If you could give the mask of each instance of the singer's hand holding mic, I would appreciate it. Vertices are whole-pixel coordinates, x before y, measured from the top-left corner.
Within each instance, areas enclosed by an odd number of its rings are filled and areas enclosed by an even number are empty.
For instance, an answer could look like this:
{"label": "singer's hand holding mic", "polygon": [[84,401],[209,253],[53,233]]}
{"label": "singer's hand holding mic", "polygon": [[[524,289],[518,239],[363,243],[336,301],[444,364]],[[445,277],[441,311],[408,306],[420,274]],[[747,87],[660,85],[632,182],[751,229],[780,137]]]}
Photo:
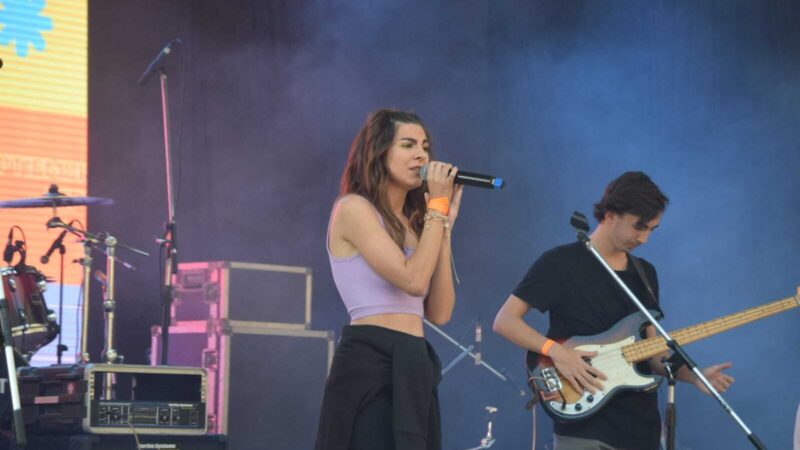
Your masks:
{"label": "singer's hand holding mic", "polygon": [[461,201],[464,186],[460,185],[454,187],[455,181],[459,173],[458,168],[450,164],[436,161],[433,161],[422,167],[420,171],[421,178],[428,183],[428,193],[425,194],[426,204],[432,198],[446,197],[449,201],[448,220],[451,230],[457,218]]}
{"label": "singer's hand holding mic", "polygon": [[459,169],[448,163],[436,161],[432,161],[420,169],[420,177],[427,182],[428,188],[428,192],[431,198],[445,197],[451,199],[453,192],[453,188],[455,177]]}
{"label": "singer's hand holding mic", "polygon": [[[470,186],[491,189],[501,189],[505,187],[505,182],[502,178],[489,175],[460,171],[458,168],[446,163],[433,161],[420,168],[420,176],[422,180],[428,182],[428,189],[430,193],[430,198],[434,198],[438,197],[434,191],[434,184],[439,181],[444,180],[448,181],[450,190],[448,191],[451,195],[446,196],[450,199],[450,210],[448,217],[452,226],[458,214],[461,198],[464,186]],[[457,185],[453,192],[453,183]],[[446,175],[442,172],[446,170]]]}

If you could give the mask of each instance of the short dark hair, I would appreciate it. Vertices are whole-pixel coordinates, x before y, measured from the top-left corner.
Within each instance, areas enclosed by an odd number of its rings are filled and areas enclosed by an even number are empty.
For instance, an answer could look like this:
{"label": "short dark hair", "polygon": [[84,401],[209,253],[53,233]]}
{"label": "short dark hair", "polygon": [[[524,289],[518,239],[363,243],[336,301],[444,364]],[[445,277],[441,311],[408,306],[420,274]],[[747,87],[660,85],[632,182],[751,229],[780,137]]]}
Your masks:
{"label": "short dark hair", "polygon": [[600,201],[594,205],[594,217],[601,223],[608,211],[621,215],[627,213],[640,217],[640,223],[648,223],[666,209],[669,199],[651,179],[645,173],[638,171],[631,171],[623,174],[608,184]]}

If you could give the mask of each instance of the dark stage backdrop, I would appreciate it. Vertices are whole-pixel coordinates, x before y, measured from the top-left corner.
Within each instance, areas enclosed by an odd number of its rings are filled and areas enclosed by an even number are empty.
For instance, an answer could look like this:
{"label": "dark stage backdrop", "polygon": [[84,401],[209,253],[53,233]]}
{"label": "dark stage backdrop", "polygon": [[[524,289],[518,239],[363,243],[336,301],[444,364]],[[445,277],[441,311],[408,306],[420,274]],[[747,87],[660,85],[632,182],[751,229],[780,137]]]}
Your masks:
{"label": "dark stage backdrop", "polygon": [[[89,195],[114,197],[115,206],[90,209],[90,228],[115,232],[121,241],[159,253],[153,239],[161,233],[167,212],[158,79],[141,88],[135,81],[161,46],[177,36],[184,42],[167,62],[176,174],[177,214],[182,261],[231,260],[311,266],[314,271],[313,327],[338,330],[348,319],[331,280],[324,243],[326,225],[349,144],[369,111],[385,106],[415,110],[427,122],[439,157],[467,169],[505,176],[508,188],[499,192],[468,190],[454,235],[456,265],[461,278],[454,320],[443,329],[469,344],[476,318],[484,324],[484,359],[523,381],[523,352],[490,332],[493,316],[536,257],[549,247],[575,239],[567,221],[573,209],[589,213],[607,181],[627,170],[646,170],[672,199],[661,226],[639,253],[658,267],[667,329],[679,328],[794,294],[798,283],[800,135],[800,5],[792,2],[726,1],[605,2],[479,1],[444,2],[322,1],[103,1],[90,2],[90,144]],[[800,330],[797,309],[688,347],[702,366],[732,359],[737,382],[726,398],[769,448],[790,448],[794,416],[800,396],[796,381]],[[464,360],[445,377],[441,386],[445,449],[475,447],[485,431],[484,405],[500,407],[495,430],[498,449],[530,449],[531,417],[516,392],[470,362]],[[119,348],[129,362],[144,364],[150,325],[159,322],[158,259],[129,256],[139,271],[119,271]],[[713,400],[685,384],[679,387],[679,445],[687,449],[750,449],[745,437]],[[537,449],[550,445],[550,421],[540,412]],[[455,355],[447,343],[427,330],[444,361]],[[102,329],[96,324],[90,336],[98,354]],[[545,318],[533,313],[531,323],[544,328]],[[100,302],[96,302],[92,322],[100,324]]]}

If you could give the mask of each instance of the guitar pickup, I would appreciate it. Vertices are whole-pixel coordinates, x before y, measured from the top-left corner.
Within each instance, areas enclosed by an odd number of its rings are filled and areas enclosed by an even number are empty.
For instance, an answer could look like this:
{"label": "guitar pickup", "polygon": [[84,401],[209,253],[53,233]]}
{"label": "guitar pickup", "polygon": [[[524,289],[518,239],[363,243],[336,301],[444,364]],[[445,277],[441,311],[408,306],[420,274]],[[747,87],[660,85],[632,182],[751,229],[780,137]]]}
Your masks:
{"label": "guitar pickup", "polygon": [[559,392],[563,387],[562,383],[555,368],[556,367],[549,367],[541,370],[541,374],[544,382],[544,387],[548,394],[549,393]]}

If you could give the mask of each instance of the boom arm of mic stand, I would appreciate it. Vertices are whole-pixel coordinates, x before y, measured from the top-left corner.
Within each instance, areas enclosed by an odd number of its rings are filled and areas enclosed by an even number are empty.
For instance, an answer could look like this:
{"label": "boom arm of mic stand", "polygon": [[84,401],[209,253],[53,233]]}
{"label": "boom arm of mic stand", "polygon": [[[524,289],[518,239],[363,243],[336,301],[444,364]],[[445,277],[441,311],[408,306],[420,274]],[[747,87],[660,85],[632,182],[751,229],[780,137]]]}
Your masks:
{"label": "boom arm of mic stand", "polygon": [[515,384],[508,376],[497,370],[487,363],[482,356],[478,361],[478,356],[469,349],[461,344],[427,319],[423,319],[424,323],[435,331],[455,346],[465,354],[471,357],[479,364],[485,368],[501,380],[512,385],[518,390],[521,397],[527,396],[527,392]]}
{"label": "boom arm of mic stand", "polygon": [[466,348],[458,355],[448,364],[443,368],[441,372],[442,376],[443,376],[452,368],[472,351],[475,347],[474,345],[470,345],[470,346]]}
{"label": "boom arm of mic stand", "polygon": [[[105,233],[96,234],[77,228],[62,222],[59,219],[57,223],[52,221],[48,223],[48,228],[62,228],[77,236],[91,244],[98,244],[105,245],[105,239],[102,235]],[[117,242],[114,246],[123,248],[143,256],[150,256],[148,252]]]}
{"label": "boom arm of mic stand", "polygon": [[655,327],[658,332],[665,340],[669,348],[680,354],[687,365],[718,401],[725,411],[729,413],[747,435],[752,444],[759,449],[764,450],[765,448],[756,435],[751,431],[719,393],[711,384],[702,372],[684,350],[680,344],[671,337],[648,311],[637,297],[619,277],[614,270],[605,260],[593,245],[585,230],[577,226],[578,238],[585,246],[588,250],[601,264],[614,280],[622,289],[628,297],[647,318],[650,323]]}

